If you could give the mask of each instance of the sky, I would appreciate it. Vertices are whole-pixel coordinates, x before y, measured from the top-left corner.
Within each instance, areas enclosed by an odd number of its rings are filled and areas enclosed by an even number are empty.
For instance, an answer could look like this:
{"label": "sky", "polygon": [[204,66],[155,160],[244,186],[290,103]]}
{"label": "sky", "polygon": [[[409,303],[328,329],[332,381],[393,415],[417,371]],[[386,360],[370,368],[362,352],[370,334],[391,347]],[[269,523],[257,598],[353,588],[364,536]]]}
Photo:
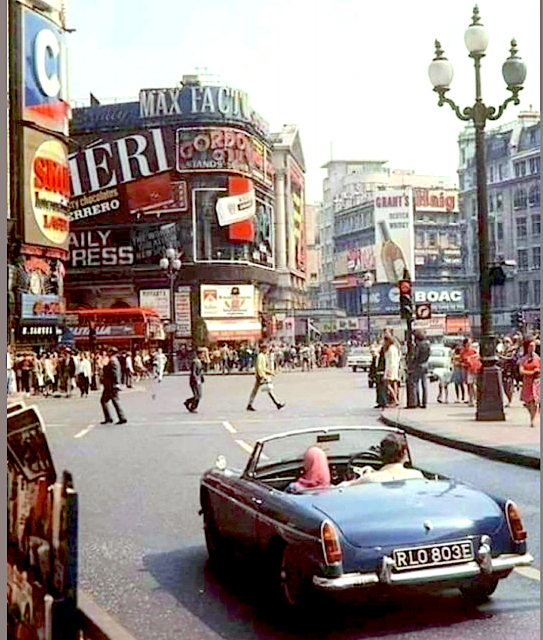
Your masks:
{"label": "sky", "polygon": [[[175,87],[184,75],[205,68],[223,81],[248,93],[251,105],[268,121],[273,132],[285,124],[298,124],[306,163],[306,198],[309,203],[322,199],[323,164],[331,159],[386,159],[392,169],[414,169],[417,173],[449,176],[455,183],[458,156],[457,139],[464,125],[447,105],[437,107],[438,98],[428,78],[428,67],[435,54],[434,40],[438,38],[455,72],[448,96],[463,108],[475,103],[475,74],[463,38],[473,12],[474,0],[417,0],[410,2],[401,0],[218,0],[68,0],[68,26],[77,30],[69,35],[70,67],[70,93],[72,100],[87,100],[91,91],[102,103],[138,96],[140,89]],[[509,95],[501,74],[502,64],[509,55],[510,41],[514,36],[528,72],[519,107],[509,105],[497,125],[514,120],[521,110],[540,109],[540,8],[538,0],[487,0],[479,3],[480,15],[491,39],[482,65],[482,91],[485,104],[499,106]]]}

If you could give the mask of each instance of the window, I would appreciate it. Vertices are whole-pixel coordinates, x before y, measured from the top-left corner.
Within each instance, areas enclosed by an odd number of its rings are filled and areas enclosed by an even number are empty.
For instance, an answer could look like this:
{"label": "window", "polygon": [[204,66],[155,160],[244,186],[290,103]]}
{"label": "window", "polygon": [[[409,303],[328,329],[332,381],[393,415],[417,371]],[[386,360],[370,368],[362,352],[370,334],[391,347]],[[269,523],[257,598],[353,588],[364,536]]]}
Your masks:
{"label": "window", "polygon": [[526,249],[519,249],[517,252],[517,261],[519,270],[527,270],[529,265],[528,264],[528,250]]}
{"label": "window", "polygon": [[529,195],[529,201],[530,207],[532,207],[539,206],[540,202],[540,186],[538,185],[534,185],[530,188]]}
{"label": "window", "polygon": [[541,284],[540,280],[534,280],[533,282],[532,280],[533,286],[533,294],[534,304],[536,305],[540,305],[541,289]]}
{"label": "window", "polygon": [[503,180],[504,175],[503,166],[501,163],[498,168],[499,179],[500,181]]}
{"label": "window", "polygon": [[526,162],[524,161],[522,161],[518,164],[520,164],[520,173],[523,178],[526,174]]}
{"label": "window", "polygon": [[540,268],[541,264],[540,257],[541,251],[541,247],[537,246],[539,247],[533,247],[532,250],[532,266],[536,268]]}
{"label": "window", "polygon": [[515,209],[526,208],[527,204],[527,195],[524,189],[519,188],[515,190],[513,203]]}
{"label": "window", "polygon": [[529,283],[528,281],[524,282],[519,282],[519,301],[520,305],[524,305],[529,304],[530,300],[529,301],[530,296]]}
{"label": "window", "polygon": [[496,211],[502,211],[503,209],[503,196],[502,192],[497,192],[496,195]]}
{"label": "window", "polygon": [[489,212],[493,212],[494,210],[494,198],[492,194],[490,196],[489,194],[488,206]]}
{"label": "window", "polygon": [[504,237],[503,232],[503,224],[502,222],[498,222],[497,225],[497,237],[498,241],[503,240]]}
{"label": "window", "polygon": [[540,226],[540,215],[533,215],[532,218],[532,234],[535,235],[540,235],[541,231]]}
{"label": "window", "polygon": [[428,236],[428,246],[431,248],[436,248],[437,246],[437,234],[433,232],[430,232]]}
{"label": "window", "polygon": [[527,218],[523,217],[521,218],[517,218],[516,223],[517,234],[517,238],[525,238],[527,235]]}
{"label": "window", "polygon": [[424,232],[417,231],[416,236],[416,248],[420,249],[424,248]]}
{"label": "window", "polygon": [[448,240],[449,248],[456,248],[460,246],[459,241],[458,234],[454,233],[449,233],[448,236]]}
{"label": "window", "polygon": [[491,183],[494,182],[494,167],[490,167],[489,172],[489,180]]}
{"label": "window", "polygon": [[516,178],[520,178],[520,163],[515,163],[514,167],[515,171],[515,176]]}

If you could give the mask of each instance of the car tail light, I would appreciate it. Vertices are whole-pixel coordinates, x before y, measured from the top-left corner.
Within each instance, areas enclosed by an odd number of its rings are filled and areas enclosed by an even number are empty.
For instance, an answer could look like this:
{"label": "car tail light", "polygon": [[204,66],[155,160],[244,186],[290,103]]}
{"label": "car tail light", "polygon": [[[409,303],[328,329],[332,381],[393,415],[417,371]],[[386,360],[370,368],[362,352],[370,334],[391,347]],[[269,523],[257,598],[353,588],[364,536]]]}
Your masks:
{"label": "car tail light", "polygon": [[525,541],[527,537],[527,533],[522,523],[520,512],[516,504],[512,501],[507,501],[505,509],[509,528],[514,541],[519,542]]}
{"label": "car tail light", "polygon": [[324,557],[327,564],[331,565],[339,563],[342,561],[342,551],[337,530],[335,526],[329,521],[324,521],[321,527],[321,539],[323,547]]}

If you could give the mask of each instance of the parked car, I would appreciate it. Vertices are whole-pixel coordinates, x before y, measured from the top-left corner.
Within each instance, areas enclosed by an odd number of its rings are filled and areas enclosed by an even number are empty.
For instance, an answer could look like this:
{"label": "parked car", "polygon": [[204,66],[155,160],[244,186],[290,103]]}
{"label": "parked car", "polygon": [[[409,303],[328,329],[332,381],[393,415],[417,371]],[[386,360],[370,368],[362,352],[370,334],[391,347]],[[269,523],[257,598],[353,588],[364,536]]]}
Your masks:
{"label": "parked car", "polygon": [[[395,586],[412,585],[437,590],[456,587],[475,604],[486,600],[515,567],[530,565],[534,560],[527,550],[527,536],[517,506],[511,500],[494,498],[459,480],[420,469],[424,477],[399,481],[341,486],[342,481],[358,477],[366,464],[377,470],[382,464],[379,444],[391,431],[406,439],[405,433],[398,429],[379,427],[326,427],[281,433],[258,439],[243,471],[229,468],[223,456],[219,456],[216,466],[203,474],[200,484],[200,501],[206,542],[211,563],[226,569],[235,549],[250,556],[261,572],[267,571],[265,583],[271,586],[287,608],[310,602],[316,589],[328,592],[390,589]],[[285,488],[301,474],[305,450],[316,445],[327,451],[332,487],[298,494],[288,493]],[[408,450],[406,467],[413,466]],[[232,570],[239,571],[239,563],[233,563]]]}
{"label": "parked car", "polygon": [[370,347],[355,347],[351,348],[347,356],[347,366],[352,368],[352,372],[356,372],[359,368],[363,371],[369,371],[372,364],[373,357],[371,352]]}
{"label": "parked car", "polygon": [[452,369],[452,352],[450,348],[442,344],[432,344],[430,347],[430,355],[427,364],[427,375],[429,380],[432,381],[439,379],[435,372],[436,369],[445,369],[447,370]]}

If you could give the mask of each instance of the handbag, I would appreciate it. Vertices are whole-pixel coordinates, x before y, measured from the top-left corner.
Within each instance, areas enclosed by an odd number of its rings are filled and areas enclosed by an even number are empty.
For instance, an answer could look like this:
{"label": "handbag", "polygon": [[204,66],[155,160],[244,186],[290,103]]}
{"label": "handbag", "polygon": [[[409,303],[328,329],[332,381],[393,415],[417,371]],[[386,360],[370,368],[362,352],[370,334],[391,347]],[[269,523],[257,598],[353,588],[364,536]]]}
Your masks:
{"label": "handbag", "polygon": [[267,392],[269,392],[273,391],[273,384],[271,380],[266,380],[262,385],[263,390]]}

